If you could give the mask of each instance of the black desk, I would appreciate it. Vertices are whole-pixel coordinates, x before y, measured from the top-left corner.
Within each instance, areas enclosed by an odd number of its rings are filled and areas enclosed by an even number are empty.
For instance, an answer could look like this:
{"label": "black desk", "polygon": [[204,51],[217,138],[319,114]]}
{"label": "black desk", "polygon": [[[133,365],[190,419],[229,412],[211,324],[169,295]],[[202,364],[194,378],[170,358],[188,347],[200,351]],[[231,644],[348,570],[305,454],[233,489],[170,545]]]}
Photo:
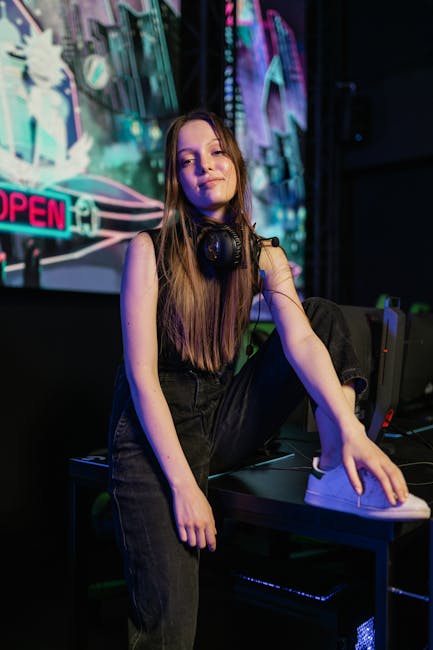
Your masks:
{"label": "black desk", "polygon": [[432,565],[432,521],[400,522],[378,521],[306,505],[303,500],[309,470],[299,471],[292,469],[306,464],[295,457],[284,458],[217,477],[210,482],[210,499],[226,516],[250,524],[307,536],[373,552],[375,557],[375,650],[389,649],[390,597],[395,588],[391,583],[392,571],[391,552],[393,542],[417,528],[424,527],[429,537],[429,594],[425,596],[429,609],[429,648],[433,649]]}
{"label": "black desk", "polygon": [[[282,531],[371,551],[375,558],[375,650],[389,650],[390,602],[391,594],[397,590],[391,583],[392,573],[392,548],[395,541],[415,530],[423,528],[428,536],[429,549],[428,566],[429,575],[428,593],[422,597],[427,601],[429,626],[428,632],[429,648],[433,650],[433,550],[432,521],[401,522],[377,521],[356,516],[306,505],[303,500],[308,473],[307,469],[298,471],[293,468],[308,465],[306,460],[299,460],[299,456],[285,456],[260,464],[210,478],[209,495],[212,505],[224,516],[256,526]],[[77,607],[83,585],[80,575],[80,546],[81,534],[79,529],[80,513],[79,488],[87,486],[106,489],[107,467],[104,456],[91,456],[84,458],[72,458],[69,462],[70,492],[70,547],[74,594],[73,607]],[[80,624],[75,611],[75,627]],[[73,647],[83,647],[76,644],[72,637]],[[75,629],[74,634],[79,636],[79,631]]]}

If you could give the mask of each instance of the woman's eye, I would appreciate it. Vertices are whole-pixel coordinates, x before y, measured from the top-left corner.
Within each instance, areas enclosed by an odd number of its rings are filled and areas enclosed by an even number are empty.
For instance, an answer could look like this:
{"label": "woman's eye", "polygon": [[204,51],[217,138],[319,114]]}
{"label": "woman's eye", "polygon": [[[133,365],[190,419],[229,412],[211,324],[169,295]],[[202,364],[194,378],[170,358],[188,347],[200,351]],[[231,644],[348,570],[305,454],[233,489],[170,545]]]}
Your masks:
{"label": "woman's eye", "polygon": [[[191,165],[195,164],[195,158],[194,156],[191,156],[180,159],[179,164],[181,168],[184,168]],[[222,156],[226,155],[225,151],[221,149],[216,149],[209,152],[210,155],[215,157]]]}

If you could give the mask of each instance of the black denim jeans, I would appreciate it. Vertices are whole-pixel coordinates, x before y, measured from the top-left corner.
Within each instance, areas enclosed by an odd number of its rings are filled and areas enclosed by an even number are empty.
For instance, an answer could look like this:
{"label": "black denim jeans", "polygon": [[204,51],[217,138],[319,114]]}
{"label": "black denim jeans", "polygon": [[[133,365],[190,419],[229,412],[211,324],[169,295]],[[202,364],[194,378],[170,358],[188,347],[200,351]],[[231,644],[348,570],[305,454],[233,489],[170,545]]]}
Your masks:
{"label": "black denim jeans", "polygon": [[[194,643],[198,605],[199,550],[190,548],[179,540],[175,526],[170,489],[138,420],[131,397],[123,365],[117,375],[109,437],[110,485],[117,542],[122,553],[130,603],[130,650],[192,650]],[[305,396],[305,390],[284,355],[276,329],[236,375],[231,370],[217,374],[181,369],[160,372],[160,381],[173,417],[179,439],[198,483],[206,494],[208,475],[238,466],[276,434],[289,415]],[[350,338],[350,332],[337,304],[321,299],[305,300],[304,307],[313,328],[327,347],[341,383],[354,381],[358,394],[366,387],[367,381],[360,368]]]}

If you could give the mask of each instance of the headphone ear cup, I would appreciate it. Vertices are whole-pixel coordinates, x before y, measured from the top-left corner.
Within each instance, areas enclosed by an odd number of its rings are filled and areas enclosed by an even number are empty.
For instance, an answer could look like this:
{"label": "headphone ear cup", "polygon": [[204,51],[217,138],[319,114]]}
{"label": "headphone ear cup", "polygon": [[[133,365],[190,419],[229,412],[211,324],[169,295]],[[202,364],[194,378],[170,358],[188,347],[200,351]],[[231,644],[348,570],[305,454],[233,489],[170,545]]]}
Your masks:
{"label": "headphone ear cup", "polygon": [[242,258],[242,242],[240,237],[233,229],[226,225],[216,227],[212,226],[204,229],[199,237],[197,248],[199,261],[201,264],[210,265],[220,270],[233,270],[239,266]]}

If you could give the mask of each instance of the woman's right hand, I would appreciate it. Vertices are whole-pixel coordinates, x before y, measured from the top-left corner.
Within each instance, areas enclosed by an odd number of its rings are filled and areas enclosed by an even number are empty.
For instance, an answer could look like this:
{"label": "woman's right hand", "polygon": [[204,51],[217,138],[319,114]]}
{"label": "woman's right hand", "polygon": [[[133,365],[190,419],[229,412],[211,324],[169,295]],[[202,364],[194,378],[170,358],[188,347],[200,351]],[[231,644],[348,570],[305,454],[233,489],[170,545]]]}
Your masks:
{"label": "woman's right hand", "polygon": [[208,500],[197,484],[181,489],[176,488],[172,488],[174,513],[179,536],[181,541],[192,547],[198,547],[202,549],[207,547],[209,551],[216,551],[216,527],[213,512]]}

